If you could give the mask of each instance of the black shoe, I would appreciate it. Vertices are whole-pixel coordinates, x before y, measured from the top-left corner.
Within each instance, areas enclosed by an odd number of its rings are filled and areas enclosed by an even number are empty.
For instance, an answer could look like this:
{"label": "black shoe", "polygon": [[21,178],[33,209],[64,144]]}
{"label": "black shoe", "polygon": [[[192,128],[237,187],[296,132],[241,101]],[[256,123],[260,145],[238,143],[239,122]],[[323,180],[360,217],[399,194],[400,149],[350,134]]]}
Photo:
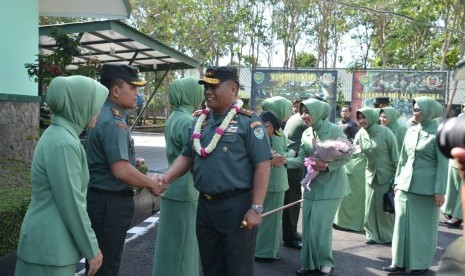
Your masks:
{"label": "black shoe", "polygon": [[365,239],[365,244],[369,245],[376,244],[376,242],[374,240],[370,239],[366,240]]}
{"label": "black shoe", "polygon": [[405,272],[405,268],[398,267],[394,265],[391,265],[387,267],[383,267],[383,270],[389,272]]}
{"label": "black shoe", "polygon": [[449,219],[448,221],[444,221],[444,224],[448,226],[450,228],[459,228],[462,222],[463,221],[459,219],[455,222],[451,222]]}
{"label": "black shoe", "polygon": [[282,244],[286,247],[297,249],[301,249],[302,247],[302,242],[298,240],[297,240],[293,239],[295,240],[290,240],[282,242],[284,243]]}
{"label": "black shoe", "polygon": [[443,212],[444,217],[449,220],[452,219],[452,215],[451,215],[444,213]]}
{"label": "black shoe", "polygon": [[319,273],[319,271],[317,270],[304,269],[300,269],[296,271],[296,275],[298,276],[311,275],[315,275]]}
{"label": "black shoe", "polygon": [[260,262],[272,262],[279,261],[280,259],[280,257],[278,256],[275,258],[271,258],[259,257],[255,257],[255,261]]}
{"label": "black shoe", "polygon": [[341,227],[336,224],[333,224],[333,228],[337,230],[351,232],[353,232],[353,230],[347,228]]}
{"label": "black shoe", "polygon": [[418,270],[411,270],[410,273],[413,274],[423,274],[428,272],[430,270],[428,269],[422,269]]}

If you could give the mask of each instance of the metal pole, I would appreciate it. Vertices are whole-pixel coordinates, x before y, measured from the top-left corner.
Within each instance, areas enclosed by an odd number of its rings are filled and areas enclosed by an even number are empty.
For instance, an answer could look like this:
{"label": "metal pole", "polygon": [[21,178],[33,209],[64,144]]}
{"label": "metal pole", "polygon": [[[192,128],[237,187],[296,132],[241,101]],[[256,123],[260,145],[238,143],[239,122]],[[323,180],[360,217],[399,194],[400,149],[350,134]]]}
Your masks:
{"label": "metal pole", "polygon": [[[300,200],[293,202],[278,208],[274,209],[262,214],[261,217],[262,219],[268,216],[276,213],[283,210],[300,203],[303,202],[303,199],[300,199]],[[241,228],[246,228],[247,226],[248,225],[246,220],[243,220],[241,224]]]}
{"label": "metal pole", "polygon": [[130,131],[132,131],[138,121],[147,107],[150,102],[153,98],[155,94],[162,82],[165,78],[168,73],[171,69],[173,65],[174,64],[170,64],[169,68],[166,70],[162,78],[158,83],[155,88],[153,92],[142,109],[133,123],[130,129]]}

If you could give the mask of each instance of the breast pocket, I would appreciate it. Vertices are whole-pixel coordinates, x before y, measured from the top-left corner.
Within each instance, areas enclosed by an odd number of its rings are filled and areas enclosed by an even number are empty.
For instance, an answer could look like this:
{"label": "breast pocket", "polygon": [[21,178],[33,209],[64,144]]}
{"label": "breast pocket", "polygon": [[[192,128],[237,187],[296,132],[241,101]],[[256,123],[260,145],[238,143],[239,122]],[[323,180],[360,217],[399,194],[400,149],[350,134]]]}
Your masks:
{"label": "breast pocket", "polygon": [[232,143],[236,142],[238,138],[237,139],[237,134],[230,134],[226,133],[221,137],[220,142],[228,143]]}

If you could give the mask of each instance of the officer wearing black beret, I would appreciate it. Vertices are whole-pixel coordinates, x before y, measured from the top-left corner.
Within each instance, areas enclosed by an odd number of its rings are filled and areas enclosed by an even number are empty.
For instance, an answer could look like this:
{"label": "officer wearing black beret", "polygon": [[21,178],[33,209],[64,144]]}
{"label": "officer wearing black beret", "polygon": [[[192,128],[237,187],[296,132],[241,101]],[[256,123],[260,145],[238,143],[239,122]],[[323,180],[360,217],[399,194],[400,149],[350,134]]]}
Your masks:
{"label": "officer wearing black beret", "polygon": [[160,193],[157,181],[139,172],[135,167],[136,160],[134,142],[126,123],[127,109],[136,109],[136,95],[138,87],[145,85],[146,81],[139,78],[137,68],[121,64],[104,64],[101,73],[101,83],[109,89],[109,95],[101,110],[98,120],[94,128],[89,129],[85,142],[85,147],[89,169],[90,178],[87,196],[87,210],[100,247],[103,255],[103,264],[96,275],[103,275],[114,276],[118,274],[126,234],[134,212],[134,204],[133,200],[134,192],[133,187],[145,187],[150,189],[152,193],[156,195]]}
{"label": "officer wearing black beret", "polygon": [[[204,92],[207,108],[203,110],[199,117],[194,119],[189,132],[189,139],[181,153],[160,181],[169,183],[189,170],[193,169],[195,187],[199,190],[198,208],[196,225],[197,235],[203,271],[206,276],[229,275],[254,275],[254,265],[255,235],[256,227],[261,221],[262,206],[268,185],[270,170],[271,149],[263,123],[257,115],[250,111],[241,108],[242,102],[237,97],[239,82],[236,69],[229,67],[213,67],[206,70],[205,77],[198,82],[204,85]],[[241,223],[244,219],[248,227],[241,228]]]}

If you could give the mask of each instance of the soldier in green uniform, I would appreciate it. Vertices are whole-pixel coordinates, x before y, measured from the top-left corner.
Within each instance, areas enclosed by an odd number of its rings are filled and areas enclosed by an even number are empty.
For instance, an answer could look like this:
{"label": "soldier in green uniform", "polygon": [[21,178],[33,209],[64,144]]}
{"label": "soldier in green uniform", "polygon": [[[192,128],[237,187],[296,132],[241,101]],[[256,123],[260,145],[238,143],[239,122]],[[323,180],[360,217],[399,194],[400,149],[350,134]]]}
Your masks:
{"label": "soldier in green uniform", "polygon": [[357,119],[362,128],[357,134],[354,140],[354,144],[360,145],[363,154],[366,158],[367,164],[365,171],[365,222],[364,227],[366,234],[366,244],[383,243],[390,243],[392,240],[392,236],[394,224],[394,215],[383,211],[383,196],[391,187],[397,164],[399,158],[396,140],[393,133],[386,127],[376,124],[380,113],[373,108],[366,107],[357,111]]}
{"label": "soldier in green uniform", "polygon": [[97,275],[103,275],[114,276],[118,274],[126,234],[133,216],[134,208],[133,198],[134,194],[133,187],[148,187],[154,195],[161,192],[156,177],[151,178],[139,172],[135,167],[135,149],[133,140],[126,122],[126,109],[136,109],[136,97],[137,87],[146,84],[144,80],[139,79],[136,68],[130,66],[118,64],[104,64],[101,73],[101,83],[109,89],[108,98],[104,104],[97,122],[94,128],[89,129],[85,142],[85,147],[90,175],[89,189],[87,195],[87,210],[104,257],[103,264]]}
{"label": "soldier in green uniform", "polygon": [[[189,131],[189,139],[181,153],[160,181],[166,185],[192,169],[194,176],[194,184],[199,193],[196,230],[203,271],[206,276],[224,275],[229,276],[235,275],[250,276],[254,275],[255,228],[261,221],[261,215],[270,173],[271,149],[262,122],[259,117],[252,112],[241,108],[242,102],[237,99],[239,84],[236,68],[227,67],[207,68],[205,78],[198,82],[203,85],[207,108],[203,110],[199,118],[195,119]],[[242,220],[248,226],[241,228]]]}
{"label": "soldier in green uniform", "polygon": [[[192,173],[190,171],[174,181],[161,196],[160,205],[160,214],[153,265],[153,276],[161,275],[168,276],[199,275],[199,258],[198,247],[195,230],[195,224],[197,207],[198,193],[194,186]],[[183,146],[188,141],[188,129],[193,118],[192,114],[202,101],[203,97],[203,87],[198,84],[198,78],[188,77],[173,81],[168,90],[169,104],[175,106],[165,125],[166,156],[170,166],[179,155]]]}
{"label": "soldier in green uniform", "polygon": [[413,100],[414,119],[419,125],[408,128],[402,148],[397,168],[395,182],[395,222],[392,245],[392,262],[390,266],[382,268],[386,271],[392,272],[408,270],[412,273],[424,273],[429,270],[436,251],[439,214],[439,209],[444,202],[447,178],[447,158],[441,154],[436,139],[438,124],[437,118],[443,115],[443,107],[435,100],[428,97],[418,97]]}
{"label": "soldier in green uniform", "polygon": [[[346,174],[343,166],[350,160],[350,156],[327,163],[323,161],[315,161],[313,168],[319,172],[317,176],[312,180],[312,186],[311,190],[304,189],[304,198],[302,212],[302,223],[303,231],[302,238],[301,269],[296,271],[296,275],[310,275],[320,270],[320,275],[330,275],[333,273],[334,261],[332,254],[332,226],[336,212],[344,196],[350,192]],[[312,140],[316,139],[317,141],[336,140],[341,137],[346,137],[343,131],[336,125],[327,120],[330,111],[330,107],[328,103],[315,99],[309,99],[303,101],[300,105],[299,110],[303,121],[310,127],[304,131],[298,156],[295,158],[287,158],[287,164],[288,168],[299,168],[303,166],[305,157],[312,156],[314,152]]]}
{"label": "soldier in green uniform", "polygon": [[[287,170],[284,164],[287,151],[287,141],[286,137],[280,128],[280,123],[277,127],[277,135],[270,136],[270,141],[273,154],[272,166],[270,176],[270,180],[265,198],[264,207],[265,212],[281,207],[284,203],[284,196],[285,192],[288,188]],[[281,211],[265,219],[257,229],[257,234],[255,256],[256,261],[274,261],[279,259],[278,254],[281,236],[282,216],[282,211]],[[276,96],[262,101],[262,109],[269,114],[274,114],[278,118],[280,122],[286,120],[291,115],[292,109],[292,102],[280,96]]]}

